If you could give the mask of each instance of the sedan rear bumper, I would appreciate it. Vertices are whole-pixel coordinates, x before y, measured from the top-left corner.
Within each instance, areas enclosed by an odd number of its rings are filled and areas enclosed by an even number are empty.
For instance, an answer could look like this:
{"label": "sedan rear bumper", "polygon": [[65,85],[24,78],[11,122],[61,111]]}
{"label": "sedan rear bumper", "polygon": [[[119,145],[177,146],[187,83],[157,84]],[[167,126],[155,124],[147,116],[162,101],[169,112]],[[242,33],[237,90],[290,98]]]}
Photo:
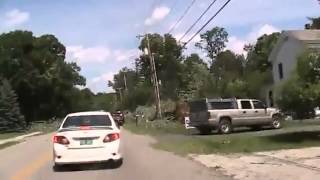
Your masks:
{"label": "sedan rear bumper", "polygon": [[93,163],[106,162],[111,160],[113,161],[117,161],[122,159],[122,157],[120,153],[116,153],[112,154],[109,154],[101,156],[83,157],[77,157],[79,158],[65,156],[61,155],[55,155],[54,153],[54,163],[59,165],[68,164],[78,164]]}
{"label": "sedan rear bumper", "polygon": [[108,146],[97,148],[90,148],[86,149],[82,148],[80,149],[63,147],[62,145],[56,145],[53,151],[53,160],[55,164],[77,164],[88,163],[103,162],[111,160],[115,161],[123,159],[120,153],[119,152],[119,148],[115,146]]}

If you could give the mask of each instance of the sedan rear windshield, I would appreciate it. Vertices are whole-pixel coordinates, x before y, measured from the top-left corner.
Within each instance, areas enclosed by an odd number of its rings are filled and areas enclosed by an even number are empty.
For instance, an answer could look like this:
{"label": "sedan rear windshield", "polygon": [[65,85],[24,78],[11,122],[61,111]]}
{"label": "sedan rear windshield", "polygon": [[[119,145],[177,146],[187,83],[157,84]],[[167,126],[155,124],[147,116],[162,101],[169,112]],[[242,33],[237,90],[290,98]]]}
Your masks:
{"label": "sedan rear windshield", "polygon": [[87,116],[71,116],[66,119],[62,127],[63,128],[71,128],[83,126],[111,126],[112,124],[110,119],[109,116],[105,115],[91,115]]}

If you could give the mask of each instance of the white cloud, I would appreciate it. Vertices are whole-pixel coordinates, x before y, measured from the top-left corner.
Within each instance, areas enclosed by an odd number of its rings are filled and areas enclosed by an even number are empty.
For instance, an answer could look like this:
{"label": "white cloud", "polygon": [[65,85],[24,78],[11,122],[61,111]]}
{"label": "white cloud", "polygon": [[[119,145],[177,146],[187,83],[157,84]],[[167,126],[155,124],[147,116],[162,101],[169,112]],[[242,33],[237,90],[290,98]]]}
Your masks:
{"label": "white cloud", "polygon": [[82,46],[67,46],[67,59],[69,60],[78,62],[82,64],[87,63],[102,63],[106,61],[109,56],[110,58],[111,53],[110,49],[106,47],[101,46],[85,48]]}
{"label": "white cloud", "polygon": [[20,11],[19,9],[14,9],[10,11],[9,10],[6,14],[5,12],[5,18],[4,20],[5,26],[10,27],[16,26],[24,23],[29,20],[30,16],[31,15],[27,12]]}
{"label": "white cloud", "polygon": [[229,49],[238,54],[243,54],[244,52],[243,47],[244,49],[244,44],[245,46],[248,42],[245,40],[240,39],[234,36],[230,36],[232,37],[229,37],[227,47],[227,49]]}
{"label": "white cloud", "polygon": [[105,63],[109,61],[113,61],[115,60],[120,62],[134,59],[136,57],[140,54],[138,49],[127,49],[129,50],[121,49],[113,50],[107,47],[103,46],[91,47],[85,48],[82,46],[67,46],[67,60],[70,61],[74,61],[83,64],[104,63]]}
{"label": "white cloud", "polygon": [[247,38],[250,42],[254,42],[258,39],[257,38],[265,34],[269,35],[275,32],[279,32],[281,31],[277,28],[273,26],[268,24],[264,24],[264,25],[252,30],[249,34]]}
{"label": "white cloud", "polygon": [[258,26],[257,28],[253,28],[253,29],[248,35],[243,38],[241,38],[234,36],[229,37],[229,41],[227,44],[226,50],[227,49],[229,49],[237,53],[238,54],[245,54],[245,53],[244,49],[243,51],[244,45],[251,43],[252,44],[256,42],[257,38],[265,34],[269,35],[275,32],[279,32],[280,30],[272,25],[266,24],[262,26]]}
{"label": "white cloud", "polygon": [[151,17],[148,17],[145,21],[145,25],[150,26],[155,24],[159,22],[165,18],[170,12],[170,8],[169,8],[165,6],[159,6],[161,7],[156,7],[153,11]]}
{"label": "white cloud", "polygon": [[[67,46],[67,58],[66,56],[67,61],[71,62],[73,61],[78,63],[82,69],[81,72],[85,72],[89,76],[92,74],[99,75],[87,79],[87,83],[86,87],[90,89],[95,93],[100,92],[113,92],[112,88],[108,87],[108,80],[112,81],[115,73],[124,66],[130,67],[129,63],[134,62],[134,59],[139,56],[139,49],[112,49],[105,46],[87,47],[80,45],[77,46]],[[77,87],[80,88],[85,88],[83,87]]]}
{"label": "white cloud", "polygon": [[113,53],[113,57],[114,55],[115,60],[120,61],[124,61],[128,60],[133,59],[139,56],[140,51],[137,49],[130,49],[128,50],[115,50]]}
{"label": "white cloud", "polygon": [[101,75],[88,80],[87,85],[88,88],[95,93],[100,92],[112,92],[113,90],[109,87],[108,86],[108,81],[113,81],[113,77],[115,73],[113,72],[109,72],[107,73],[101,74]]}

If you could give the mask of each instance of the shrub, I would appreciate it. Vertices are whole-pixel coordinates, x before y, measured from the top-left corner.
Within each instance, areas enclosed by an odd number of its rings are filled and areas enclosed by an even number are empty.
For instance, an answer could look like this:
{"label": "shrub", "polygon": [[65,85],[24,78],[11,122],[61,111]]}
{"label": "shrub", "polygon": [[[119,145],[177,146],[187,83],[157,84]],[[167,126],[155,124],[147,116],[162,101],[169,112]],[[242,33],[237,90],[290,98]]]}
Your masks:
{"label": "shrub", "polygon": [[296,70],[291,78],[280,87],[279,95],[280,95],[277,101],[280,108],[286,111],[295,113],[298,118],[310,118],[313,114],[315,107],[319,106],[320,102],[320,53],[312,52],[304,52],[298,59]]}

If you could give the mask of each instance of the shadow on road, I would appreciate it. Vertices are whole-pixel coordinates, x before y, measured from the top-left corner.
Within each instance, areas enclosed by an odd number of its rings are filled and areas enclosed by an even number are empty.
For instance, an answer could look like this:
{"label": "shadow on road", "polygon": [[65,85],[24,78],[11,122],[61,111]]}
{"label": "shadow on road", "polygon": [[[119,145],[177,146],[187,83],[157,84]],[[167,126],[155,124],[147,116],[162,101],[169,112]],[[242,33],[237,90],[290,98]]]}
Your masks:
{"label": "shadow on road", "polygon": [[110,161],[103,163],[82,164],[67,165],[55,166],[53,167],[53,171],[56,172],[61,172],[78,171],[91,171],[111,169],[115,169],[120,168],[123,162],[122,160],[117,162],[111,161]]}
{"label": "shadow on road", "polygon": [[[236,127],[238,128],[234,128],[231,134],[246,133],[261,133],[271,131],[273,131],[271,130],[275,131],[275,129],[268,127],[262,127],[258,129],[247,127]],[[201,134],[198,130],[194,129],[195,130],[189,131],[188,135],[206,136],[215,135],[222,135],[220,134],[219,134],[217,130],[213,130],[210,134]]]}

